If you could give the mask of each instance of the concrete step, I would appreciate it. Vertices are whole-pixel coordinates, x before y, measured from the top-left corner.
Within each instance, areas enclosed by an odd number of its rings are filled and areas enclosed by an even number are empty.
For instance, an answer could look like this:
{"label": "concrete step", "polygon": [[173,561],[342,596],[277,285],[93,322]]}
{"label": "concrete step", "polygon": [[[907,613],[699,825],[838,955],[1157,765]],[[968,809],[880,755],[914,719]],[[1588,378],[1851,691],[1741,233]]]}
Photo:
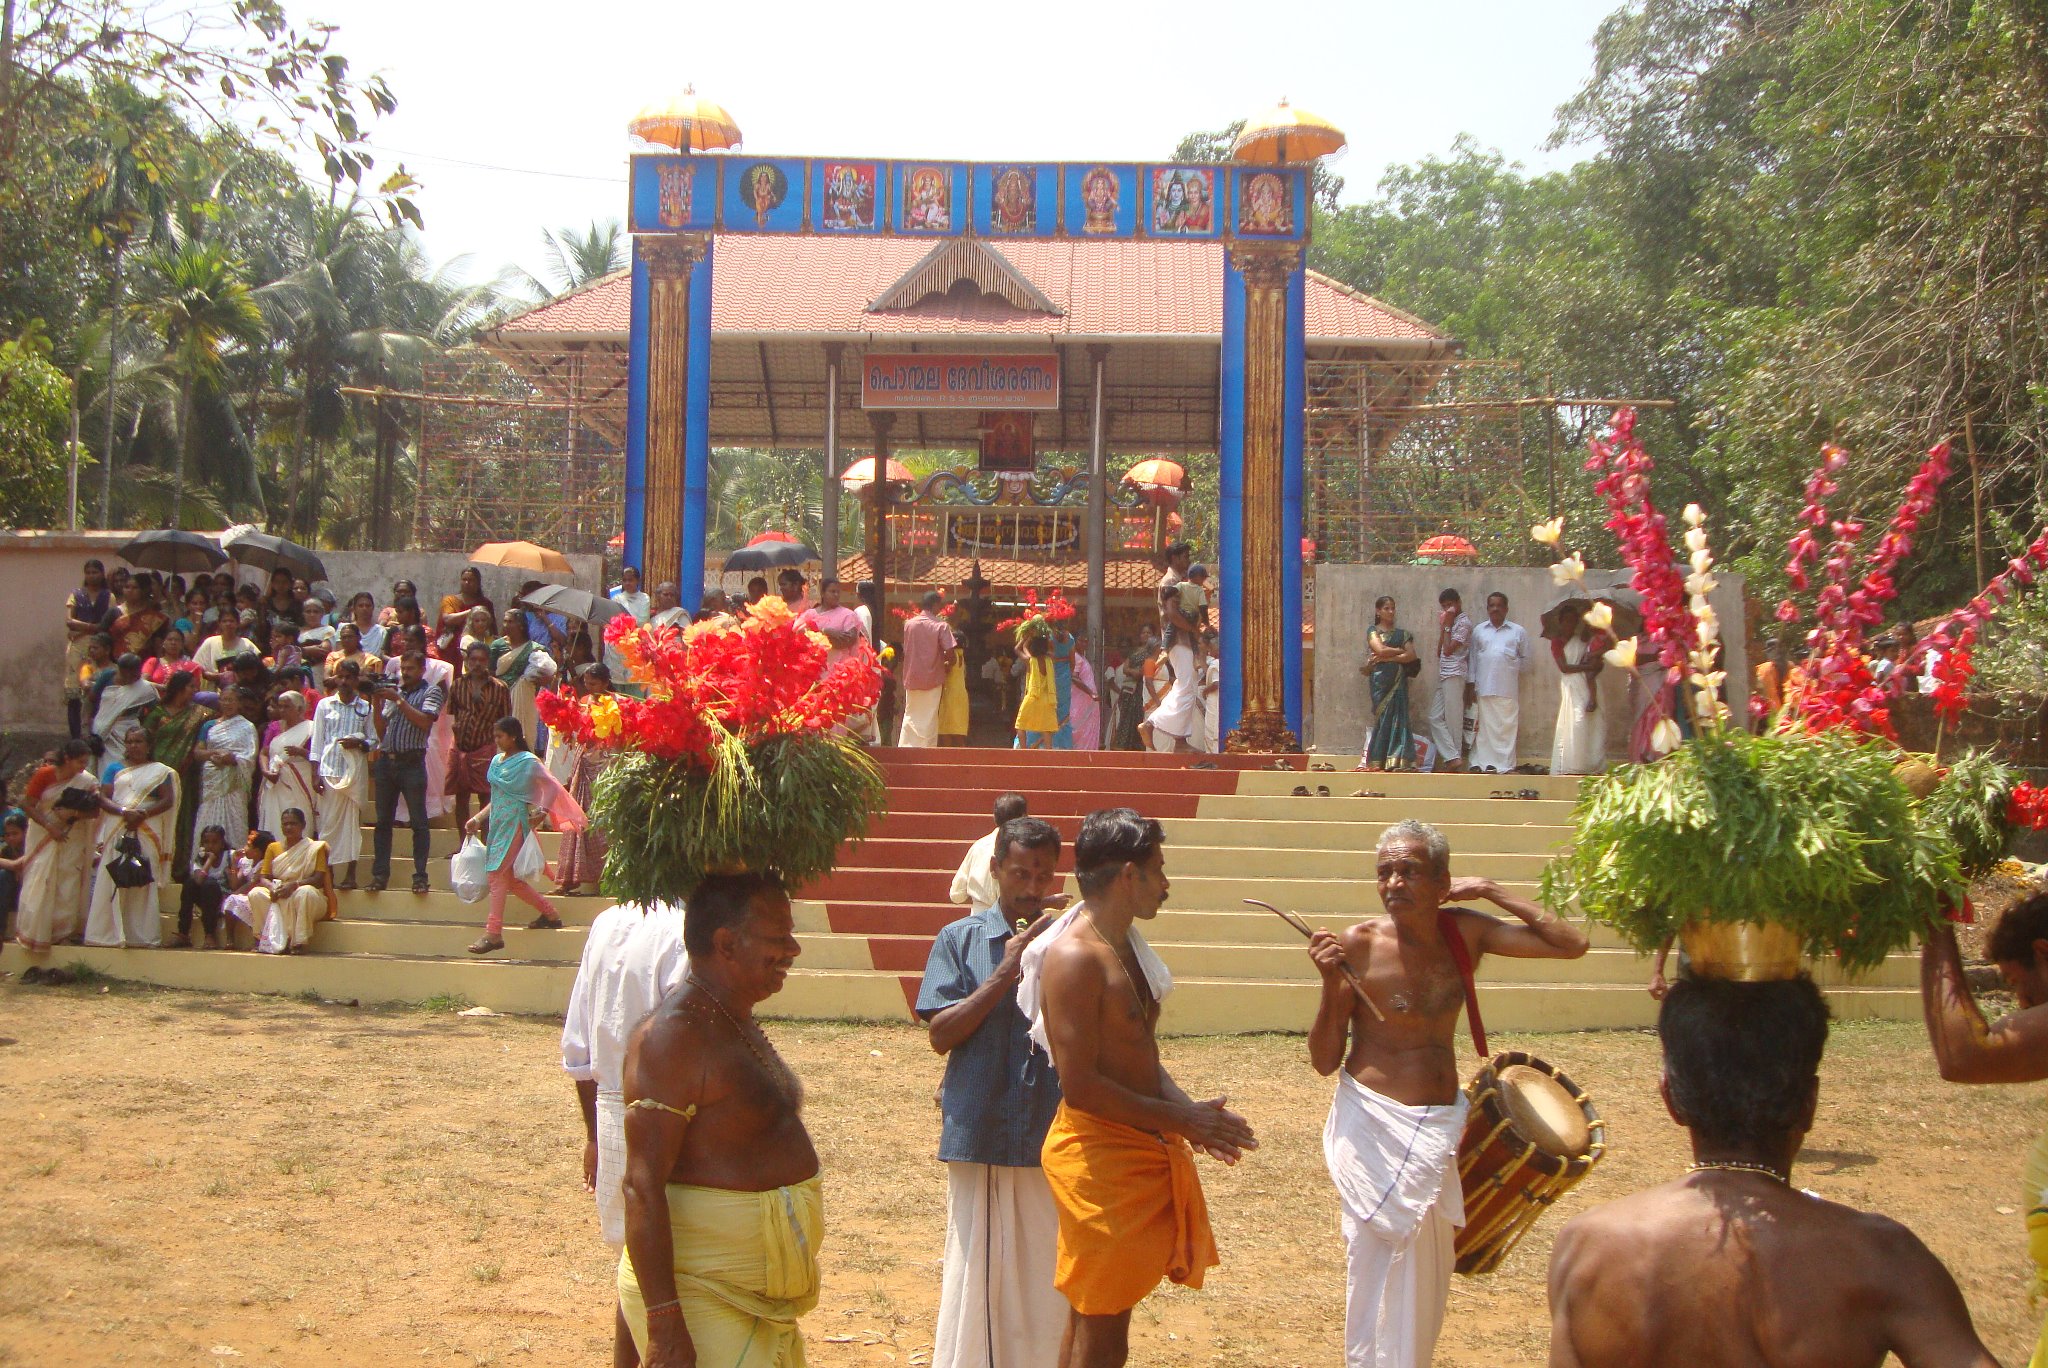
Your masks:
{"label": "concrete step", "polygon": [[1328,785],[1334,793],[1362,788],[1382,791],[1397,799],[1434,798],[1468,798],[1485,802],[1492,792],[1534,789],[1546,800],[1576,801],[1582,781],[1580,776],[1471,775],[1351,772],[1356,756],[1330,759],[1339,766],[1335,772],[1311,771],[1305,775],[1252,770],[1239,775],[1239,795],[1289,794],[1295,785],[1305,783],[1313,790],[1318,783]]}
{"label": "concrete step", "polygon": [[[462,843],[462,833],[452,828],[436,828],[431,832],[430,855],[443,860],[457,852]],[[411,829],[401,826],[393,830],[393,859],[409,859],[411,850]],[[560,833],[545,831],[538,834],[544,852],[550,860],[558,855],[562,837]],[[361,857],[366,866],[373,849],[374,827],[364,826],[362,833]]]}
{"label": "concrete step", "polygon": [[[999,757],[971,766],[891,763],[884,768],[892,790],[988,790],[993,794],[1012,790],[1026,794],[1053,789],[1107,794],[1192,793],[1234,793],[1249,775],[1220,769],[1198,770],[1183,768],[1102,766],[1049,769],[1042,765],[1008,763]],[[1260,777],[1277,779],[1285,776],[1274,774]],[[987,752],[997,757],[1008,753]]]}
{"label": "concrete step", "polygon": [[1344,796],[1352,790],[1331,785],[1331,798],[1262,795],[1203,796],[1192,816],[1209,819],[1359,823],[1373,828],[1374,834],[1395,822],[1410,818],[1438,825],[1470,824],[1533,825],[1569,831],[1573,803],[1562,800],[1497,800],[1431,797],[1403,798],[1355,798]]}
{"label": "concrete step", "polygon": [[[1072,751],[1030,750],[990,747],[958,747],[918,748],[878,747],[869,752],[886,771],[903,766],[975,769],[993,763],[1063,771],[1142,768],[1180,771],[1196,761],[1207,761],[1225,772],[1268,768],[1276,757],[1244,754],[1194,755],[1167,755],[1141,751],[1081,750]],[[1306,767],[1308,757],[1297,755],[1278,758],[1297,769]]]}
{"label": "concrete step", "polygon": [[[1268,863],[1321,877],[1375,878],[1375,832],[1345,830],[1340,823],[1202,823],[1200,819],[1177,819],[1167,822],[1169,872],[1190,874],[1235,872]],[[855,869],[942,873],[950,880],[970,842],[947,839],[871,839],[843,847],[839,872]],[[1461,826],[1444,831],[1463,867],[1498,872],[1491,862],[1499,857],[1534,861],[1538,873],[1566,833],[1544,828]],[[1061,854],[1061,868],[1072,867],[1072,840],[1065,840]],[[1499,868],[1520,870],[1525,866],[1509,864]]]}

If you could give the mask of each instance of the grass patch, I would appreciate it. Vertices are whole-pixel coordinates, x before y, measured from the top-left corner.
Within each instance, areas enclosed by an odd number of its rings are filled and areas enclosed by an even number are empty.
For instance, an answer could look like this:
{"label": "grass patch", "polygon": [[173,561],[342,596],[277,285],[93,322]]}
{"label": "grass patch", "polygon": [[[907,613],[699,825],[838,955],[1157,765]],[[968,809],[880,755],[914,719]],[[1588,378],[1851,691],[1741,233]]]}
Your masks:
{"label": "grass patch", "polygon": [[71,977],[71,986],[86,987],[107,986],[119,981],[113,976],[86,962],[75,961],[62,966]]}
{"label": "grass patch", "polygon": [[415,1010],[424,1013],[449,1013],[462,1011],[476,1005],[464,995],[443,993],[432,995],[413,1004]]}
{"label": "grass patch", "polygon": [[479,1283],[488,1285],[498,1283],[502,1276],[502,1270],[500,1265],[495,1263],[487,1263],[474,1266],[471,1271],[472,1277]]}

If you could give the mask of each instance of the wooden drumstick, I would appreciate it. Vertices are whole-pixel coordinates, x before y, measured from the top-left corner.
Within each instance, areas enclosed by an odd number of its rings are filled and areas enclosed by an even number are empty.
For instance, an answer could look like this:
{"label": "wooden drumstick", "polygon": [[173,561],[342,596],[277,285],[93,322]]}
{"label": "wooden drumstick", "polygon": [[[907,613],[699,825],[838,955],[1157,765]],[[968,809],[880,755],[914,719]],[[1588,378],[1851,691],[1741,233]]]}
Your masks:
{"label": "wooden drumstick", "polygon": [[[1377,1020],[1386,1021],[1384,1014],[1367,992],[1365,985],[1348,963],[1340,960],[1338,968]],[[1245,898],[1244,903],[1275,913],[1306,938],[1312,938],[1314,932],[1303,920],[1296,915],[1255,899]]]}

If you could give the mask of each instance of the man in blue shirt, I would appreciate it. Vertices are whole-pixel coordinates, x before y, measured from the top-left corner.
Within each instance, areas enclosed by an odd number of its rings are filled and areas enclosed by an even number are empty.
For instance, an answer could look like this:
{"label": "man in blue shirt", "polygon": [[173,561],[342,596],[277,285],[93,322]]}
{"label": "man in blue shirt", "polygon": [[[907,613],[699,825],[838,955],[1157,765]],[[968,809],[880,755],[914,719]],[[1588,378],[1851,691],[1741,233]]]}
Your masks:
{"label": "man in blue shirt", "polygon": [[939,1157],[948,1167],[947,1245],[932,1368],[1055,1368],[1068,1316],[1066,1301],[1054,1286],[1059,1220],[1040,1163],[1040,1151],[1062,1095],[1050,1059],[1033,1051],[1028,1022],[1016,1005],[1016,991],[1024,949],[1054,923],[1066,900],[1058,892],[1061,839],[1050,823],[1027,817],[1006,822],[997,833],[993,867],[1000,899],[943,928],[932,947],[916,1006],[935,1050],[948,1058],[940,1099],[943,1121]]}

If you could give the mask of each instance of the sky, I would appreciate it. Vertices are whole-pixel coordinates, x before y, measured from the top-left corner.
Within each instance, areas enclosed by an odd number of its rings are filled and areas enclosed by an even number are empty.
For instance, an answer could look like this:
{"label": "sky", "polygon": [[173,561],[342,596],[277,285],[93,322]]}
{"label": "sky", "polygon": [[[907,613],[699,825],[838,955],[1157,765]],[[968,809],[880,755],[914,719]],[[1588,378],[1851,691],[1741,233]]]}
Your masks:
{"label": "sky", "polygon": [[622,217],[628,119],[688,84],[724,105],[742,128],[748,152],[978,160],[1163,159],[1183,135],[1268,109],[1282,97],[1343,127],[1351,146],[1334,164],[1350,201],[1367,196],[1387,166],[1445,152],[1462,132],[1534,169],[1566,164],[1575,152],[1545,150],[1555,110],[1587,77],[1595,26],[1620,0],[1437,0],[1431,4],[1344,0],[1314,6],[1189,0],[1173,5],[1113,0],[1044,0],[1027,5],[789,3],[771,0],[651,4],[644,0],[291,0],[295,15],[337,23],[336,45],[359,70],[383,73],[400,102],[371,132],[381,171],[400,161],[419,179],[428,255],[474,280],[510,265],[542,270],[541,230]]}

